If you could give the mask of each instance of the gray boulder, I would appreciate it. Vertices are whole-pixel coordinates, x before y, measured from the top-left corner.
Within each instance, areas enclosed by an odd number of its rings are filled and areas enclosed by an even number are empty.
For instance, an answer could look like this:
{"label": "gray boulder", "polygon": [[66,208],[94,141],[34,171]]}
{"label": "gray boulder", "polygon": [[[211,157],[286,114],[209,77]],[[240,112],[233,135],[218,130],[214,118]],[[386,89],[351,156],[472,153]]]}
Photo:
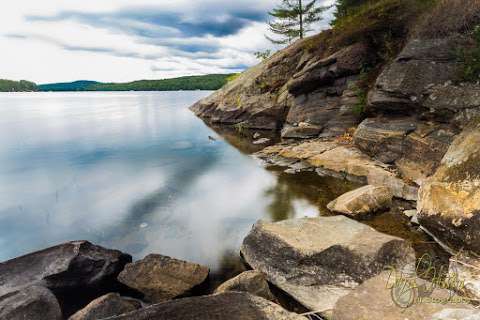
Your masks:
{"label": "gray boulder", "polygon": [[0,298],[0,319],[5,320],[62,320],[62,315],[58,301],[51,291],[43,287],[37,286],[32,286],[18,291],[14,291],[1,297]]}
{"label": "gray boulder", "polygon": [[327,208],[331,211],[355,217],[366,214],[373,213],[386,208],[392,203],[393,195],[388,187],[368,185],[349,192],[342,195],[328,204]]}
{"label": "gray boulder", "polygon": [[108,294],[96,299],[86,306],[86,307],[79,311],[69,318],[69,320],[96,320],[119,315],[131,312],[141,308],[142,306],[141,302],[130,298],[121,297],[118,293],[110,293]]}
{"label": "gray boulder", "polygon": [[116,250],[112,250],[97,246],[85,241],[75,241],[63,244],[0,263],[0,296],[33,285],[39,285],[47,287],[55,293],[71,293],[81,288],[107,289],[127,263],[131,261],[131,256]]}
{"label": "gray boulder", "polygon": [[364,281],[378,274],[387,266],[402,265],[415,262],[415,255],[413,250],[404,240],[377,232],[372,228],[343,216],[334,216],[288,220],[275,223],[258,222],[244,240],[241,250],[242,255],[247,263],[254,269],[265,273],[269,282],[280,288],[306,307],[313,311],[325,312],[332,309],[338,299],[347,294],[353,289]]}
{"label": "gray boulder", "polygon": [[270,290],[266,277],[263,273],[253,270],[249,271],[245,271],[236,277],[227,281],[218,287],[215,291],[215,293],[220,293],[232,291],[246,292],[266,299],[271,301],[276,302],[276,298],[275,297]]}
{"label": "gray boulder", "polygon": [[306,320],[305,317],[287,311],[275,304],[262,298],[245,293],[235,292],[229,292],[215,295],[179,299],[158,304],[120,316],[108,318],[108,320],[198,320],[202,319],[227,320]]}
{"label": "gray boulder", "polygon": [[120,282],[144,294],[145,300],[151,302],[162,302],[180,296],[186,295],[195,287],[201,284],[207,279],[209,272],[207,267],[192,263],[187,262],[156,254],[152,254],[139,261],[126,265],[125,269],[119,274],[118,279]]}

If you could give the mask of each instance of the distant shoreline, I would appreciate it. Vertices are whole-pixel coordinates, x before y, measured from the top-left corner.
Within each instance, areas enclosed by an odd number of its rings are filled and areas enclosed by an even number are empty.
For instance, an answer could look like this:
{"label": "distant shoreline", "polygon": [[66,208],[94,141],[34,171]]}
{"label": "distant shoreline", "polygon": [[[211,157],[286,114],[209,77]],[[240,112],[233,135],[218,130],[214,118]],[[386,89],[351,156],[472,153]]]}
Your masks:
{"label": "distant shoreline", "polygon": [[196,91],[201,90],[206,91],[217,90],[224,86],[236,74],[210,74],[212,75],[190,76],[169,79],[153,80],[141,80],[125,83],[105,83],[83,80],[71,82],[60,83],[42,84],[38,85],[32,82],[21,80],[23,81],[0,80],[0,92],[105,92],[152,91]]}

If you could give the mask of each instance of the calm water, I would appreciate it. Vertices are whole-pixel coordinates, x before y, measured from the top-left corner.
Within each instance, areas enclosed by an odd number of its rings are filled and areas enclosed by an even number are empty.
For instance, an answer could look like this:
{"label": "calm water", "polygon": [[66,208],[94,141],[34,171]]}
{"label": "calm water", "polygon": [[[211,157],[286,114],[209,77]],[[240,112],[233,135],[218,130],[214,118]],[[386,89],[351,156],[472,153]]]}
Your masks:
{"label": "calm water", "polygon": [[246,140],[227,134],[224,139],[197,119],[187,107],[210,92],[173,92],[169,93],[54,93],[0,94],[0,261],[67,240],[84,239],[131,253],[136,258],[155,252],[210,265],[213,269],[225,268],[230,258],[236,256],[243,237],[257,219],[278,220],[294,217],[318,215],[324,208],[326,202],[347,190],[348,186],[309,175],[293,176],[267,170],[246,154],[253,147]]}

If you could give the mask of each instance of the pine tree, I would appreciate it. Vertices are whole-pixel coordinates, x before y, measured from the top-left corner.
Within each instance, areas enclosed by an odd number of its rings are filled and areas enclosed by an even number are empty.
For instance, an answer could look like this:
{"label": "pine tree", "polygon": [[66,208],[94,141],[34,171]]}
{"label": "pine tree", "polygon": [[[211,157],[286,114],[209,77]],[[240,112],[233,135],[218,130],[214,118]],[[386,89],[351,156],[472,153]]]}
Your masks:
{"label": "pine tree", "polygon": [[282,0],[282,4],[268,13],[275,19],[269,22],[270,31],[275,34],[281,36],[281,39],[274,39],[267,36],[267,39],[276,44],[286,44],[298,39],[303,39],[307,33],[311,31],[311,25],[316,22],[322,20],[321,14],[329,7],[317,6],[317,0],[311,0],[308,4],[304,4],[302,0]]}

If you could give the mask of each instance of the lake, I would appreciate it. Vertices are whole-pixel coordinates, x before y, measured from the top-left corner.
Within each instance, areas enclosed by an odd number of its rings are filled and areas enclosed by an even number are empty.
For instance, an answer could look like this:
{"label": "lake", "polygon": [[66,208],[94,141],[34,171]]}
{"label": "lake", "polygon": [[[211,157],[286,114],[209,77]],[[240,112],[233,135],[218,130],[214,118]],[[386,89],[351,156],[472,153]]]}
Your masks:
{"label": "lake", "polygon": [[211,92],[189,92],[35,93],[0,94],[0,260],[4,260],[65,241],[85,239],[104,246],[123,250],[138,259],[150,253],[159,253],[208,265],[214,272],[233,267],[243,238],[258,219],[273,220],[320,215],[328,201],[348,190],[348,185],[312,174],[289,175],[278,170],[267,170],[247,153],[255,149],[248,139],[226,133],[225,139],[194,116],[187,107]]}

